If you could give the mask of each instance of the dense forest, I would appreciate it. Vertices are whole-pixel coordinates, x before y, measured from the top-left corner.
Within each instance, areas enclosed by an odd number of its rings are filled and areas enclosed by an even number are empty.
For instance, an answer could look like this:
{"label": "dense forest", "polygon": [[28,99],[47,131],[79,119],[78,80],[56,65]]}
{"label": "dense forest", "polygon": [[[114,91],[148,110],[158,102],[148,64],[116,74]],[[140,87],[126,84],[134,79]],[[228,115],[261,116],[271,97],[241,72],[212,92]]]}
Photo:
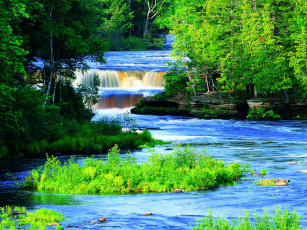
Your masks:
{"label": "dense forest", "polygon": [[[23,153],[46,153],[51,144],[65,137],[78,134],[79,138],[95,133],[95,135],[120,134],[120,120],[130,120],[126,117],[94,125],[89,123],[93,115],[90,106],[97,102],[99,79],[95,79],[90,87],[83,86],[76,92],[68,79],[73,77],[76,69],[87,70],[86,60],[90,59],[95,62],[104,63],[104,52],[109,50],[147,49],[161,46],[163,30],[154,25],[153,20],[163,7],[155,2],[140,0],[118,0],[114,1],[106,0],[30,0],[0,0],[0,90],[0,158],[4,156],[16,156]],[[69,151],[75,150],[80,151],[89,145],[79,140]],[[112,146],[103,146],[99,144],[91,147],[93,153]],[[40,76],[42,87],[38,89],[32,75]],[[38,60],[44,67],[38,67],[32,64]],[[58,152],[59,148],[58,143],[55,143],[56,147],[50,152]],[[81,144],[82,148],[76,149]],[[128,122],[130,126],[133,122]],[[110,144],[116,141],[112,140]]]}
{"label": "dense forest", "polygon": [[[84,133],[93,133],[98,128],[89,126],[89,122],[93,116],[91,106],[97,102],[99,79],[94,80],[90,87],[83,86],[76,92],[68,79],[73,77],[76,69],[87,70],[87,60],[104,63],[104,52],[110,50],[158,49],[162,47],[165,35],[170,32],[176,39],[172,52],[176,61],[169,73],[165,75],[165,89],[168,94],[183,92],[188,94],[207,93],[220,90],[227,91],[239,91],[255,96],[278,96],[287,103],[292,100],[306,100],[307,85],[306,24],[307,5],[305,0],[188,0],[39,0],[0,0],[0,116],[0,157],[22,152],[43,152],[46,148],[40,147],[59,140],[67,135]],[[41,77],[42,88],[38,88],[32,77],[34,73]],[[43,66],[38,69],[33,64],[38,58]],[[105,147],[97,146],[93,149],[99,151]]]}
{"label": "dense forest", "polygon": [[170,29],[171,33],[176,37],[177,41],[174,45],[173,54],[177,61],[173,71],[167,74],[165,87],[169,94],[175,93],[179,91],[186,91],[191,94],[199,92],[205,92],[209,93],[216,90],[243,91],[258,96],[268,96],[277,95],[282,98],[288,103],[291,99],[306,99],[307,85],[307,62],[306,41],[307,5],[305,0],[197,0],[177,0],[167,2],[167,8],[158,18],[159,25]]}

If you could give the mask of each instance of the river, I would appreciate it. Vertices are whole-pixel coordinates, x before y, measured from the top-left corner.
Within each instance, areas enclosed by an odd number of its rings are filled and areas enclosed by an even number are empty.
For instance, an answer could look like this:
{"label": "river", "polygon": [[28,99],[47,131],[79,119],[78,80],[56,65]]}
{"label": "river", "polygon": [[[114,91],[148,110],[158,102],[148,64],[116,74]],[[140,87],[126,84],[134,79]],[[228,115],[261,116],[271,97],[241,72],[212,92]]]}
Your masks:
{"label": "river", "polygon": [[[69,224],[82,229],[112,229],[116,228],[129,229],[189,229],[196,224],[196,220],[207,213],[210,208],[214,216],[224,216],[230,219],[242,216],[245,209],[262,214],[264,208],[273,211],[278,206],[292,210],[296,208],[299,215],[303,216],[302,226],[307,228],[307,174],[298,171],[307,169],[307,121],[260,121],[238,120],[205,120],[194,118],[170,116],[138,115],[132,115],[140,127],[148,128],[154,137],[171,142],[171,144],[156,147],[156,151],[164,154],[169,152],[171,147],[180,144],[193,146],[197,152],[206,149],[207,153],[217,159],[224,160],[226,164],[237,161],[241,163],[249,163],[256,173],[263,169],[268,169],[268,175],[264,178],[289,179],[291,183],[286,186],[274,187],[260,187],[248,179],[260,180],[260,176],[247,174],[236,186],[221,187],[215,190],[180,193],[158,193],[119,195],[71,195],[25,191],[15,186],[13,181],[4,173],[9,171],[20,180],[32,169],[44,163],[44,159],[33,159],[10,161],[0,161],[0,206],[7,205],[16,205],[25,206],[30,209],[49,208],[60,212],[67,217],[63,224],[65,228]],[[162,91],[163,80],[161,76],[167,69],[166,62],[170,60],[167,49],[162,51],[143,51],[111,52],[106,54],[107,64],[102,66],[91,62],[91,71],[83,76],[79,73],[77,83],[84,82],[88,78],[98,73],[101,78],[110,79],[100,88],[100,92],[103,97],[101,102],[95,106],[96,115],[93,119],[98,119],[102,116],[128,111],[141,97],[154,94]],[[147,149],[132,151],[138,162],[144,162],[150,155]],[[89,226],[89,221],[96,220],[102,217],[108,218],[108,222]],[[154,81],[144,80],[147,72],[154,72]],[[86,156],[79,155],[76,160],[81,163]],[[59,156],[62,161],[68,160],[69,156]],[[146,212],[153,212],[152,216],[141,216]],[[115,75],[116,81],[110,80]],[[106,155],[98,155],[97,159]],[[295,165],[288,164],[295,161]],[[123,81],[127,82],[121,85]]]}

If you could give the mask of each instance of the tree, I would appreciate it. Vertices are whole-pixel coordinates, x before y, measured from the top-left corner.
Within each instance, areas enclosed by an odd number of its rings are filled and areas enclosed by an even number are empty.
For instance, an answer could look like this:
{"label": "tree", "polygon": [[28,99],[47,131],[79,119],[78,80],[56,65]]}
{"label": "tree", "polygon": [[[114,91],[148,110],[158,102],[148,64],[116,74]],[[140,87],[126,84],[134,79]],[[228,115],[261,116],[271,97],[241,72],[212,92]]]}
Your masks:
{"label": "tree", "polygon": [[101,83],[99,78],[96,74],[90,82],[89,86],[83,85],[79,85],[80,91],[83,95],[83,99],[84,103],[89,110],[91,110],[93,105],[99,102],[99,87]]}
{"label": "tree", "polygon": [[99,30],[100,35],[107,39],[110,45],[110,50],[114,50],[118,49],[121,45],[121,43],[125,36],[128,36],[128,32],[132,26],[133,13],[130,8],[130,4],[126,4],[126,0],[101,0],[99,12],[101,19],[102,17],[101,24]]}
{"label": "tree", "polygon": [[[74,0],[70,1],[66,0],[36,0],[34,6],[31,10],[31,13],[36,16],[32,21],[28,22],[28,26],[24,28],[24,33],[29,35],[30,53],[30,57],[41,57],[48,67],[49,79],[46,83],[46,97],[48,97],[53,90],[55,96],[56,84],[57,79],[60,79],[64,73],[67,77],[72,77],[75,69],[87,69],[86,59],[89,57],[95,61],[104,63],[103,53],[106,49],[107,45],[103,38],[99,37],[97,33],[97,24],[102,19],[98,17],[99,4],[99,0]],[[31,30],[33,28],[37,29],[35,31]]]}
{"label": "tree", "polygon": [[18,33],[20,24],[23,19],[30,16],[26,13],[26,6],[24,1],[13,0],[9,0],[5,1],[1,0],[0,3],[0,67],[1,71],[0,76],[0,83],[14,85],[15,83],[14,79],[20,79],[25,75],[24,67],[24,63],[26,59],[23,57],[28,53],[23,47],[23,41],[22,37],[20,33]]}
{"label": "tree", "polygon": [[[306,84],[306,29],[306,5],[304,0],[296,1],[292,0],[288,1],[284,0],[275,1],[271,0],[264,1],[260,0],[226,0],[186,1],[178,0],[176,1],[166,1],[170,13],[166,12],[159,16],[157,20],[162,27],[168,26],[177,40],[174,47],[174,56],[179,57],[177,61],[187,73],[191,77],[188,84],[195,85],[196,92],[203,89],[199,85],[206,89],[207,93],[217,88],[221,90],[239,90],[243,91],[250,88],[256,97],[259,93],[264,96],[283,94],[284,101],[289,101],[288,91]],[[179,72],[177,76],[183,76]]]}
{"label": "tree", "polygon": [[148,33],[149,21],[153,19],[160,13],[163,8],[164,0],[145,0],[145,3],[147,7],[147,12],[144,26],[143,39],[147,36]]}
{"label": "tree", "polygon": [[295,78],[298,80],[303,87],[302,87],[305,92],[307,91],[307,48],[306,50],[307,45],[307,41],[306,28],[307,24],[306,20],[307,14],[307,9],[306,2],[302,0],[296,1],[292,20],[292,32],[290,36],[289,36],[292,42],[292,49],[288,52],[289,60],[289,64],[293,69]]}

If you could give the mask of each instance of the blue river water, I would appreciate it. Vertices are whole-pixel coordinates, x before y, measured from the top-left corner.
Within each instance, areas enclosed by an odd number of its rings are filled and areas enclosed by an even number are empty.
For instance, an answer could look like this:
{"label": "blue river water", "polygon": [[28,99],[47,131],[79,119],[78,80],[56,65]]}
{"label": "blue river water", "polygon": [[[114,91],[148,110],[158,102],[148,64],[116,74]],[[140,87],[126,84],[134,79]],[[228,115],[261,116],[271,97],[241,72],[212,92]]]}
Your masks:
{"label": "blue river water", "polygon": [[[264,208],[273,212],[277,206],[291,210],[296,209],[297,214],[302,216],[302,227],[307,228],[307,174],[298,171],[307,169],[307,121],[260,121],[238,120],[207,120],[195,118],[168,116],[140,115],[133,115],[139,127],[148,129],[154,137],[171,142],[171,144],[157,146],[154,151],[164,154],[170,152],[172,147],[190,145],[197,151],[205,151],[216,159],[224,160],[226,164],[237,161],[244,164],[249,163],[257,174],[262,169],[268,169],[268,174],[263,178],[290,179],[288,186],[260,187],[255,184],[262,177],[248,174],[234,186],[221,187],[214,190],[179,193],[159,193],[116,195],[77,195],[46,193],[22,190],[14,185],[13,181],[5,173],[9,171],[18,179],[22,179],[31,169],[43,164],[45,159],[33,159],[10,161],[0,161],[0,206],[9,205],[16,205],[25,206],[30,209],[49,208],[60,212],[67,217],[63,222],[64,227],[71,225],[76,227],[69,229],[113,229],[117,228],[126,229],[189,229],[196,224],[196,220],[207,214],[211,209],[213,216],[224,216],[230,219],[242,216],[247,208],[251,212],[257,211],[261,216]],[[133,62],[134,52],[110,54],[108,59],[112,61],[104,70],[119,70],[125,59],[125,68],[131,70],[165,71],[167,67],[165,60],[169,60],[168,51],[153,51],[143,52],[139,51],[139,55]],[[150,95],[163,90],[154,88],[133,90],[125,89],[101,89],[101,93],[104,97],[116,94],[135,95],[133,94]],[[131,107],[122,108],[96,109],[96,115],[93,119],[98,119],[102,116],[129,111]],[[149,158],[150,152],[146,149],[132,151],[138,162],[142,162]],[[106,223],[90,225],[89,221],[94,221],[102,217],[109,219]],[[81,164],[86,156],[79,155],[75,157]],[[63,161],[67,160],[69,156],[58,156]],[[152,216],[141,216],[146,212],[152,212]],[[104,69],[92,63],[91,68]],[[107,155],[97,155],[97,160]],[[296,162],[291,166],[289,162]]]}

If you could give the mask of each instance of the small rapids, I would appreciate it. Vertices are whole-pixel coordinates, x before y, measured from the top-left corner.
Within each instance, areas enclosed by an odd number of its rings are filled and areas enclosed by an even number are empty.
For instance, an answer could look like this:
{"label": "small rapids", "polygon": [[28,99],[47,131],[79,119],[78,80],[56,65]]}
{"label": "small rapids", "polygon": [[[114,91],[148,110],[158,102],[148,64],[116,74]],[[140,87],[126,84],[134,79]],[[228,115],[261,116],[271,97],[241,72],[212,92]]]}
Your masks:
{"label": "small rapids", "polygon": [[[302,216],[302,227],[307,228],[307,185],[306,174],[298,171],[307,169],[307,121],[260,121],[238,120],[205,120],[193,118],[170,116],[138,115],[132,115],[141,129],[147,128],[154,137],[172,143],[156,147],[156,151],[162,154],[170,153],[172,146],[184,145],[190,145],[198,151],[206,150],[207,154],[228,164],[237,161],[243,164],[249,163],[256,174],[262,169],[267,169],[269,174],[263,178],[289,179],[291,183],[286,186],[266,187],[259,187],[254,183],[262,177],[248,174],[234,186],[222,187],[207,191],[197,191],[182,193],[160,193],[113,195],[80,195],[58,194],[46,192],[26,191],[16,187],[6,172],[10,172],[18,179],[22,180],[29,171],[44,163],[44,159],[28,159],[12,161],[0,161],[0,206],[9,205],[25,206],[30,209],[47,208],[60,212],[67,217],[63,224],[65,228],[69,225],[76,226],[81,229],[118,229],[158,229],[187,230],[196,225],[196,220],[207,213],[211,208],[213,216],[224,216],[230,219],[243,216],[244,210],[255,211],[261,215],[264,208],[273,212],[277,206],[291,210],[297,208],[297,214]],[[100,87],[101,102],[95,106],[96,120],[104,116],[129,111],[140,98],[163,91],[162,86],[163,82],[161,73],[167,71],[168,51],[137,51],[111,52],[106,55],[107,65],[103,66],[95,63],[89,63],[91,69],[87,76],[98,74],[101,79],[105,79]],[[145,162],[151,153],[146,149],[132,151],[138,162]],[[90,225],[89,222],[103,217],[108,218],[107,222]],[[79,75],[75,83],[85,83],[88,77]],[[86,156],[76,155],[76,161],[82,164]],[[144,76],[151,72],[160,73],[151,79]],[[58,156],[61,161],[68,160],[69,156]],[[141,216],[146,212],[152,212],[152,216]],[[95,159],[106,157],[106,155],[96,155]],[[134,75],[133,71],[138,71],[142,76]],[[119,70],[118,78],[113,79],[112,74],[116,75]],[[103,71],[111,74],[105,76]],[[295,161],[295,165],[288,164]]]}

